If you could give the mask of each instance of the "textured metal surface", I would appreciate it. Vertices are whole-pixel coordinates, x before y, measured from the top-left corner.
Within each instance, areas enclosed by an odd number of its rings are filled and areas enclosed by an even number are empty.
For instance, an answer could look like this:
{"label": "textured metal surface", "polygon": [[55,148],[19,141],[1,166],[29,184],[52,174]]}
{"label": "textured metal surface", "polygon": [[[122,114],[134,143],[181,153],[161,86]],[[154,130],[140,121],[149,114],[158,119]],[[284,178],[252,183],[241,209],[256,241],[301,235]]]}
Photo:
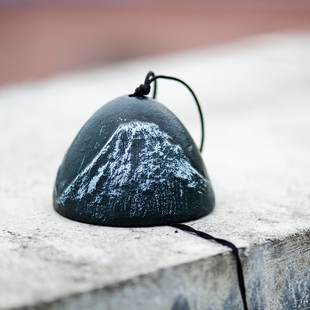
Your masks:
{"label": "textured metal surface", "polygon": [[211,212],[214,206],[214,194],[203,163],[196,145],[183,125],[167,108],[155,101],[145,97],[135,97],[123,96],[111,101],[100,109],[89,119],[72,144],[59,170],[54,190],[54,207],[61,214],[69,218],[84,222],[103,225],[122,226],[143,226],[158,225],[195,219]]}

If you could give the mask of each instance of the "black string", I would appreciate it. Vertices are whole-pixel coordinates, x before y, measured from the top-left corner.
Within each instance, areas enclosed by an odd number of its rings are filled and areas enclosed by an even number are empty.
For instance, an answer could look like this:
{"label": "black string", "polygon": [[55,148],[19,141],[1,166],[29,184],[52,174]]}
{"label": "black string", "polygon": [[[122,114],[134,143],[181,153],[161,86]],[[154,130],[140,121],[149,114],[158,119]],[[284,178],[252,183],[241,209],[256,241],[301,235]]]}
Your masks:
{"label": "black string", "polygon": [[239,287],[243,303],[244,309],[247,310],[246,291],[244,281],[243,271],[240,259],[238,252],[238,248],[232,243],[226,240],[214,237],[204,232],[196,230],[193,228],[184,224],[178,223],[173,223],[175,224],[170,224],[168,225],[188,232],[194,233],[200,237],[201,237],[208,240],[213,240],[219,243],[232,249],[234,256],[235,254],[238,279]]}
{"label": "black string", "polygon": [[[147,75],[145,79],[144,84],[141,84],[130,97],[140,97],[145,96],[149,94],[151,89],[150,84],[154,81],[153,99],[157,98],[156,97],[157,86],[156,79],[164,79],[173,80],[179,82],[185,86],[191,93],[195,100],[199,113],[201,125],[201,139],[200,152],[202,152],[204,143],[204,121],[202,111],[198,100],[195,94],[188,84],[177,78],[168,76],[161,75],[157,76],[152,72],[150,71]],[[245,287],[242,267],[237,248],[234,244],[226,240],[214,237],[204,232],[196,230],[189,226],[178,223],[168,225],[188,232],[194,233],[200,237],[209,240],[213,240],[219,243],[232,249],[234,256],[235,254],[239,287],[243,303],[244,309],[248,310],[246,298],[246,291]]]}
{"label": "black string", "polygon": [[136,88],[134,93],[129,96],[132,97],[139,97],[148,95],[150,92],[151,87],[150,86],[150,85],[153,81],[154,83],[153,99],[157,98],[156,97],[157,86],[156,81],[158,79],[164,79],[173,80],[178,82],[184,85],[191,93],[194,99],[198,109],[200,118],[201,126],[201,137],[200,152],[202,152],[204,143],[204,122],[202,110],[198,100],[195,94],[189,85],[187,84],[183,81],[177,78],[168,76],[161,75],[157,76],[151,71],[147,74],[147,75],[145,79],[144,84],[142,84],[137,88]]}

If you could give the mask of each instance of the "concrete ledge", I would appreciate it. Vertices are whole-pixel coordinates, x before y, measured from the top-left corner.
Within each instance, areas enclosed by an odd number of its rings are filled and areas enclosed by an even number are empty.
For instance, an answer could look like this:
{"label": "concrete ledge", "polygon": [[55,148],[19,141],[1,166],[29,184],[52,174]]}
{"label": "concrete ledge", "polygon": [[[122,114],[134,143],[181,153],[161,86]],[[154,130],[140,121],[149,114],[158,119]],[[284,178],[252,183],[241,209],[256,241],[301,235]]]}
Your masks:
{"label": "concrete ledge", "polygon": [[[52,190],[55,174],[65,152],[78,130],[97,108],[109,100],[132,91],[143,79],[148,70],[180,77],[193,87],[202,103],[206,119],[207,138],[204,159],[218,199],[215,211],[210,215],[188,224],[195,228],[232,241],[239,247],[244,268],[249,309],[306,309],[310,307],[310,248],[309,244],[310,200],[310,142],[310,88],[310,35],[306,33],[295,34],[273,34],[211,49],[132,62],[88,72],[81,72],[35,83],[12,86],[0,89],[0,210],[1,214],[0,309],[230,309],[242,309],[235,268],[235,261],[229,249],[170,227],[128,228],[97,227],[68,220],[58,215],[52,208]],[[187,125],[197,142],[199,138],[198,117],[189,94],[177,84],[160,82],[158,100],[166,104]]]}

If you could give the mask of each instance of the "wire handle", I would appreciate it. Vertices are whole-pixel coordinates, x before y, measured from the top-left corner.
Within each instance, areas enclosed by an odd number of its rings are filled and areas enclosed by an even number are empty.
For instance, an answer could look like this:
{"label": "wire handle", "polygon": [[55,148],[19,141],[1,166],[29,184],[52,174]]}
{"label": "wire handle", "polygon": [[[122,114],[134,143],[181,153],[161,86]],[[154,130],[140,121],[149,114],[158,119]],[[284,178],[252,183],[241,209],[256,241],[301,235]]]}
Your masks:
{"label": "wire handle", "polygon": [[153,99],[157,98],[156,97],[157,87],[156,79],[164,79],[176,81],[184,85],[191,93],[194,99],[198,109],[200,119],[201,127],[201,135],[200,152],[202,152],[204,143],[204,120],[202,110],[198,100],[194,92],[188,84],[187,84],[183,81],[177,78],[169,76],[161,75],[156,76],[151,70],[146,76],[144,83],[145,84],[141,84],[138,88],[136,88],[134,93],[129,96],[132,97],[139,97],[148,95],[150,92],[151,87],[150,86],[151,83],[154,82]]}

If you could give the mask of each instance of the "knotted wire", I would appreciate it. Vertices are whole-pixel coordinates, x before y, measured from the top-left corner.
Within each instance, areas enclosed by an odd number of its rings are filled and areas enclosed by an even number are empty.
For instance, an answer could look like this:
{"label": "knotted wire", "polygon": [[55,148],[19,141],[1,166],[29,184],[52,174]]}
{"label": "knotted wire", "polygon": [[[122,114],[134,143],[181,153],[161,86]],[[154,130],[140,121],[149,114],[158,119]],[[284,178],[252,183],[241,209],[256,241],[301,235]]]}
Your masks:
{"label": "knotted wire", "polygon": [[[239,288],[243,304],[244,310],[248,310],[246,296],[246,290],[245,286],[242,266],[237,247],[232,243],[226,240],[214,237],[204,232],[196,230],[193,228],[187,225],[179,223],[168,224],[169,226],[188,232],[193,233],[202,238],[215,241],[218,243],[231,249],[235,257]],[[157,98],[156,97],[157,87],[157,79],[162,79],[173,80],[179,82],[185,86],[191,93],[196,103],[199,113],[201,125],[201,137],[200,152],[202,152],[204,143],[204,121],[202,112],[201,107],[197,98],[190,86],[183,81],[177,78],[169,76],[161,75],[156,76],[151,70],[147,75],[143,84],[136,88],[134,93],[129,96],[132,97],[140,97],[145,96],[149,94],[151,89],[151,83],[154,82],[153,99]]]}
{"label": "knotted wire", "polygon": [[193,97],[197,106],[199,114],[201,126],[201,135],[200,152],[204,151],[203,150],[204,140],[205,133],[204,135],[205,128],[204,130],[204,120],[202,110],[199,102],[194,92],[188,84],[187,84],[183,81],[177,78],[169,76],[161,75],[156,76],[151,70],[147,75],[143,84],[136,88],[134,93],[129,96],[132,97],[140,97],[145,96],[149,94],[151,89],[151,83],[154,82],[153,99],[157,98],[156,97],[157,89],[157,84],[156,80],[159,79],[164,79],[176,81],[182,84],[189,90]]}

